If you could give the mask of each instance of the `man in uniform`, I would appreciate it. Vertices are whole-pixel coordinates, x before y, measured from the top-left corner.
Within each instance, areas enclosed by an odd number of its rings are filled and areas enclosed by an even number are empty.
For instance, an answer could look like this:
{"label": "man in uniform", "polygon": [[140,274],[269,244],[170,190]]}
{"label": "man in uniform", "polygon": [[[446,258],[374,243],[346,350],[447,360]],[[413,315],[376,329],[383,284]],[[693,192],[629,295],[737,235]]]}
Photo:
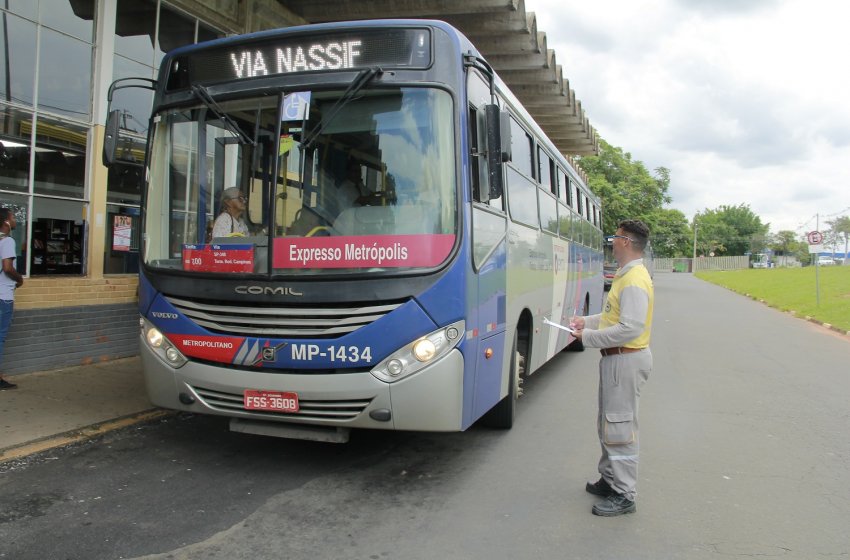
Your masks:
{"label": "man in uniform", "polygon": [[596,482],[586,484],[586,492],[605,498],[591,508],[594,515],[615,516],[636,511],[635,504],[639,449],[638,404],[641,387],[647,379],[652,368],[652,357],[649,347],[654,298],[652,279],[643,262],[643,253],[648,241],[649,228],[640,220],[626,220],[619,223],[616,234],[607,238],[612,244],[614,257],[619,267],[611,286],[603,312],[597,315],[572,318],[571,325],[576,331],[575,335],[587,347],[601,348],[599,395],[598,433],[602,451],[598,467],[601,478]]}

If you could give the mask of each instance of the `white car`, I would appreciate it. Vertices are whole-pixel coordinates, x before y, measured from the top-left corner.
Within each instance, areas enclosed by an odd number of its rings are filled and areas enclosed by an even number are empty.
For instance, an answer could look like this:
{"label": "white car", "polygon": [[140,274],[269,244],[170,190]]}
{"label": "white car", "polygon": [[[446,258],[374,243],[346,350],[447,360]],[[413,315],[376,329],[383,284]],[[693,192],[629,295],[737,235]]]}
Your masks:
{"label": "white car", "polygon": [[818,265],[821,266],[825,266],[836,265],[835,261],[832,257],[826,256],[819,256],[818,259]]}

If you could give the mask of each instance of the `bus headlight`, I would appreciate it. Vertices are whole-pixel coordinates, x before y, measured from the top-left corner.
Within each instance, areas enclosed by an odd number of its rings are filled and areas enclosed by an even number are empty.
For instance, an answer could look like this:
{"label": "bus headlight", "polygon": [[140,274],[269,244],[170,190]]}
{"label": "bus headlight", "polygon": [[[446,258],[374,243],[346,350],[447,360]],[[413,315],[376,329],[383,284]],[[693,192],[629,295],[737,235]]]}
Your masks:
{"label": "bus headlight", "polygon": [[421,362],[431,361],[436,353],[436,346],[432,340],[426,338],[418,341],[413,346],[413,355]]}
{"label": "bus headlight", "polygon": [[166,350],[165,355],[169,362],[176,363],[180,361],[182,357],[179,351],[177,351],[175,347],[171,347]]}
{"label": "bus headlight", "polygon": [[150,328],[147,332],[147,340],[149,345],[153,348],[161,348],[164,338],[162,334],[158,329],[154,328]]}
{"label": "bus headlight", "polygon": [[143,337],[149,348],[151,348],[156,355],[170,366],[176,368],[182,367],[188,361],[178,349],[165,337],[161,331],[145,319],[141,319]]}
{"label": "bus headlight", "polygon": [[465,326],[464,321],[459,321],[437,330],[406,345],[386,358],[372,369],[371,373],[380,380],[391,383],[417,372],[446,354],[458,345],[462,338]]}
{"label": "bus headlight", "polygon": [[404,369],[404,365],[402,361],[398,359],[393,359],[386,363],[386,368],[389,374],[394,377],[400,375]]}

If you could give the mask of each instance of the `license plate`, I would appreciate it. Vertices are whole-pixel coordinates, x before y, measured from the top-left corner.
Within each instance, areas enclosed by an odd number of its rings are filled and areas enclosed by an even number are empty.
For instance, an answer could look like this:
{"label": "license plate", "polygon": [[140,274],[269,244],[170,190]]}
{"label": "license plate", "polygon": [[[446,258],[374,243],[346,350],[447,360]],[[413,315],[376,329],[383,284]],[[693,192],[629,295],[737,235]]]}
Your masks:
{"label": "license plate", "polygon": [[293,392],[265,391],[259,390],[245,390],[244,395],[244,408],[247,410],[255,410],[286,413],[294,413],[299,411],[298,395]]}

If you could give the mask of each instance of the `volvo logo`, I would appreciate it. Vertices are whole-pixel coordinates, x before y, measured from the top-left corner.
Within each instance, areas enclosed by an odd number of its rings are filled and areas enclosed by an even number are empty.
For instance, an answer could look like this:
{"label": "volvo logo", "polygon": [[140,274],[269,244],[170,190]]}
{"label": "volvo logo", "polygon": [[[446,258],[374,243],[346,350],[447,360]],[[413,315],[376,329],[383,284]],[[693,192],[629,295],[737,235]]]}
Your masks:
{"label": "volvo logo", "polygon": [[178,315],[175,313],[162,312],[158,312],[154,311],[153,313],[152,311],[152,316],[156,318],[167,319],[178,319]]}
{"label": "volvo logo", "polygon": [[240,285],[235,288],[235,292],[239,294],[262,295],[302,296],[304,294],[287,287],[276,287],[252,285]]}

